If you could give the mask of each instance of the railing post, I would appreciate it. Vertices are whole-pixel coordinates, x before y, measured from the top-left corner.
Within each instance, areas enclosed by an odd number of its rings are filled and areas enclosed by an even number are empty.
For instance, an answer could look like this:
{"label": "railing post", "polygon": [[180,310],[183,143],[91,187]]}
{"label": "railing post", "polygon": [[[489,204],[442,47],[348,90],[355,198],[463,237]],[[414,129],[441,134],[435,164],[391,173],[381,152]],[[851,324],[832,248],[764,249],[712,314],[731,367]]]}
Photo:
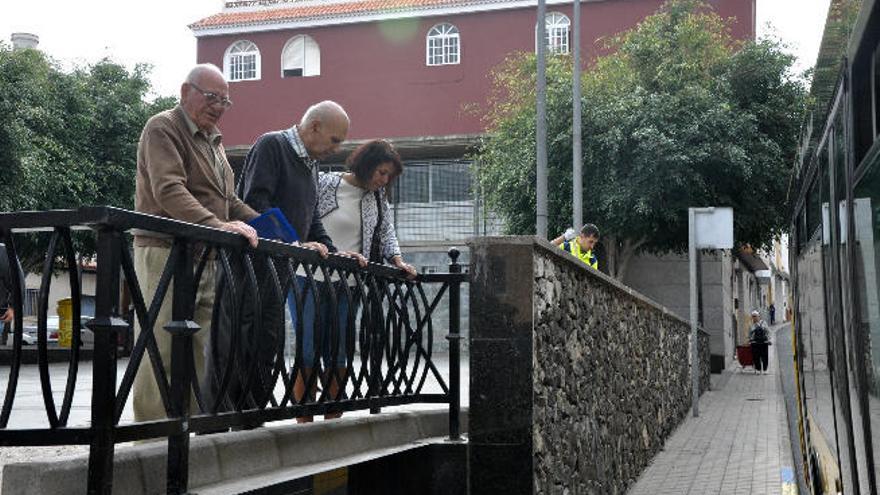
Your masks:
{"label": "railing post", "polygon": [[[380,287],[381,281],[373,277],[373,284],[370,292],[374,295],[374,299],[369,300],[372,305],[371,318],[369,329],[370,353],[370,367],[369,388],[372,392],[368,393],[374,404],[378,403],[377,399],[381,397],[381,393],[383,380],[382,373],[382,361],[384,349],[384,342],[383,333],[385,328],[381,302],[382,298],[382,291]],[[381,413],[381,408],[377,405],[370,406],[370,414],[377,414]]]}
{"label": "railing post", "polygon": [[127,327],[125,321],[118,317],[120,258],[122,246],[122,237],[119,231],[103,228],[97,234],[97,262],[95,318],[86,325],[94,332],[93,370],[92,374],[93,384],[91,407],[91,428],[93,433],[90,448],[87,488],[89,494],[111,494],[113,481],[113,465],[115,441],[115,406],[117,355],[117,332]]}
{"label": "railing post", "polygon": [[163,328],[172,335],[170,394],[170,401],[173,416],[182,419],[180,432],[168,437],[167,476],[167,493],[176,495],[188,493],[188,468],[189,430],[188,423],[191,383],[189,360],[193,357],[192,337],[200,328],[193,320],[197,286],[193,279],[193,256],[185,239],[175,238],[175,247],[178,251],[173,278],[172,320]]}
{"label": "railing post", "polygon": [[[460,283],[456,278],[449,282],[449,299],[450,303],[449,312],[449,333],[447,337],[449,344],[449,368],[450,378],[449,391],[450,395],[449,416],[449,438],[452,442],[461,440],[460,431],[460,342],[461,338],[460,331]],[[454,247],[449,249],[448,254],[450,259],[449,272],[453,274],[460,274],[462,268],[458,261],[460,251]]]}

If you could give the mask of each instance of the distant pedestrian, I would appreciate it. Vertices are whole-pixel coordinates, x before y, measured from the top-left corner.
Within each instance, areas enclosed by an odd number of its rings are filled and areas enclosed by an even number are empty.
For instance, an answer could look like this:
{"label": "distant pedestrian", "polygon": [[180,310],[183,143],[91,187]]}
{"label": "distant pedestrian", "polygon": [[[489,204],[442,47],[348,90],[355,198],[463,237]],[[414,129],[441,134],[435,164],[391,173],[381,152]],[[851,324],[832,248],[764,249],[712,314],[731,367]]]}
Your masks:
{"label": "distant pedestrian", "polygon": [[754,366],[756,374],[761,373],[765,375],[768,367],[768,346],[770,345],[769,332],[765,321],[760,319],[760,313],[756,310],[751,312],[752,325],[749,331],[749,340],[751,348]]}
{"label": "distant pedestrian", "polygon": [[[13,307],[14,301],[14,294],[13,273],[9,266],[7,252],[4,244],[0,243],[0,345],[6,345],[8,342],[8,338],[12,331],[12,326],[15,315]],[[18,266],[19,276],[19,280],[23,282],[24,278],[20,265]]]}
{"label": "distant pedestrian", "polygon": [[552,240],[553,244],[568,252],[592,268],[598,269],[598,262],[597,258],[593,253],[594,248],[599,239],[599,230],[594,224],[586,223],[577,234],[573,228],[567,229],[562,235]]}
{"label": "distant pedestrian", "polygon": [[775,304],[771,303],[768,309],[769,313],[770,323],[771,325],[775,325],[775,315],[776,311]]}

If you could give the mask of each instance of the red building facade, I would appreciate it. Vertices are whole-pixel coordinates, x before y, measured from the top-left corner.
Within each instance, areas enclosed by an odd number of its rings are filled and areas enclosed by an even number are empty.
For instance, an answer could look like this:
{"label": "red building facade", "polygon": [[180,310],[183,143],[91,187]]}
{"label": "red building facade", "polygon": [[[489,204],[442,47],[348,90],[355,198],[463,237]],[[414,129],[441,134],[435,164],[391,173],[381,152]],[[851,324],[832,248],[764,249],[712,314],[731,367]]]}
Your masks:
{"label": "red building facade", "polygon": [[[465,144],[483,132],[479,108],[484,105],[491,85],[490,71],[513,52],[535,50],[536,5],[534,1],[506,0],[361,0],[357,1],[311,0],[257,0],[228,3],[223,12],[190,25],[197,38],[197,62],[209,62],[225,69],[230,80],[230,94],[235,103],[223,119],[224,140],[232,154],[240,156],[261,133],[291,126],[311,103],[332,98],[346,108],[352,121],[349,139],[388,138],[411,148],[449,143]],[[595,57],[603,40],[632,27],[659,8],[664,0],[583,0],[581,12],[582,53],[585,60]],[[724,18],[734,18],[730,28],[735,39],[755,38],[755,0],[713,0],[709,2]],[[562,23],[572,18],[572,1],[547,0],[547,13]],[[565,50],[571,39],[570,31],[556,31],[555,48]],[[230,67],[234,52],[244,47],[248,54],[243,73],[240,56]],[[284,72],[282,57],[290,63],[308,66]],[[429,37],[433,32],[439,50],[429,53]],[[432,60],[442,65],[428,65]]]}

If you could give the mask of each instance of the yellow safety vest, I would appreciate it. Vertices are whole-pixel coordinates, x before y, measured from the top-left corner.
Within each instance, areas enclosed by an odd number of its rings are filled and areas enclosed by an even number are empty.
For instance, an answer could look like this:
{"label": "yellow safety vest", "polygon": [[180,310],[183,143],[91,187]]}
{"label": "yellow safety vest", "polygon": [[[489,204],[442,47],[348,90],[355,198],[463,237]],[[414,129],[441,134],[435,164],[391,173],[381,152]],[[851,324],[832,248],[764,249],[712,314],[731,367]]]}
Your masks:
{"label": "yellow safety vest", "polygon": [[586,264],[594,269],[598,269],[598,259],[593,255],[592,250],[582,251],[579,243],[574,239],[570,241],[564,241],[559,247],[573,255]]}

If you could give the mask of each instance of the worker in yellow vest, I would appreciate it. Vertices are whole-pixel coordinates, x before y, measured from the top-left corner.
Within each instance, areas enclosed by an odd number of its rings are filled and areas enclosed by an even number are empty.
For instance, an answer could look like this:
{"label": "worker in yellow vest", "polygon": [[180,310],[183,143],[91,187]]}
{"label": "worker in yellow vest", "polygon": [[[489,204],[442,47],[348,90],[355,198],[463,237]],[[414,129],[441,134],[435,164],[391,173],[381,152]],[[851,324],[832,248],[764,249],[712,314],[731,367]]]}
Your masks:
{"label": "worker in yellow vest", "polygon": [[593,253],[593,248],[598,241],[600,233],[595,224],[588,223],[583,226],[577,235],[573,228],[569,228],[561,235],[550,242],[568,252],[592,268],[598,269],[598,261],[596,257]]}

